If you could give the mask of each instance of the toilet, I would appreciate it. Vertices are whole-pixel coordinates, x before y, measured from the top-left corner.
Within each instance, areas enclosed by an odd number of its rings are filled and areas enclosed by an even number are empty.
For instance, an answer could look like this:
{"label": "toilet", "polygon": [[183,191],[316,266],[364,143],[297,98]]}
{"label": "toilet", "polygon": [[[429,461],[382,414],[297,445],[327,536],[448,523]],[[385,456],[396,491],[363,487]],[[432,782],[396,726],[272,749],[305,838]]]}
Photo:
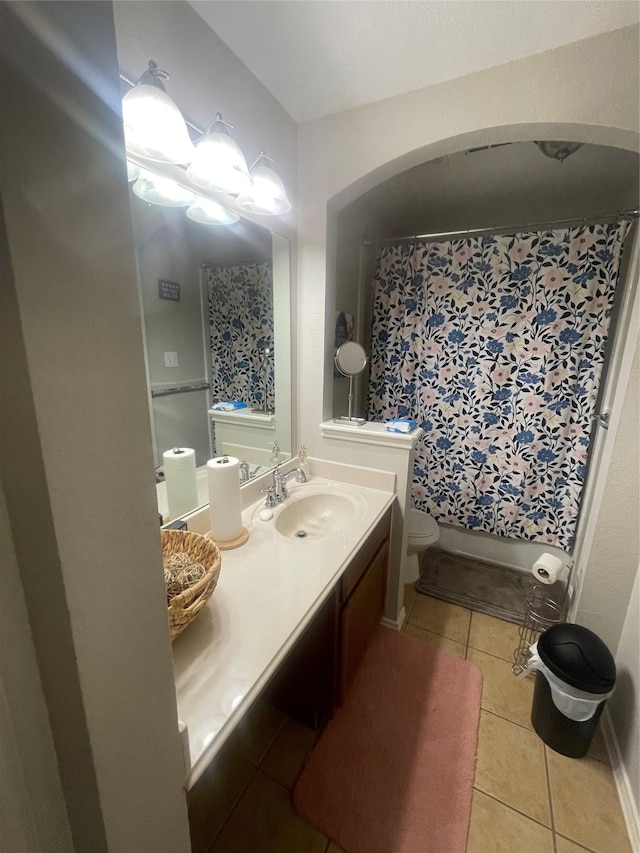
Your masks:
{"label": "toilet", "polygon": [[439,529],[435,520],[426,512],[415,509],[410,509],[408,515],[408,533],[407,556],[405,571],[405,583],[412,583],[418,580],[420,573],[421,554],[439,540]]}

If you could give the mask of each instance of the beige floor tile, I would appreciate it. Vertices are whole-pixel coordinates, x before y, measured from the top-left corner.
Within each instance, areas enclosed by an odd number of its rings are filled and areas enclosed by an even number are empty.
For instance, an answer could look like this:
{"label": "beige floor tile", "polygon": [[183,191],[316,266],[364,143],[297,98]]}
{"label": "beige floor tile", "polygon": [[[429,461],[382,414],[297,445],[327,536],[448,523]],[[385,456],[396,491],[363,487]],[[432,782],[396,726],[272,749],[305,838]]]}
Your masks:
{"label": "beige floor tile", "polygon": [[259,698],[246,714],[233,733],[230,740],[230,745],[237,753],[257,767],[259,765],[286,718],[285,714],[266,701]]}
{"label": "beige floor tile", "polygon": [[474,789],[469,833],[466,853],[531,853],[554,853],[553,836],[550,830],[479,791]]}
{"label": "beige floor tile", "polygon": [[407,620],[409,617],[414,603],[418,594],[414,584],[412,583],[404,585],[403,603],[405,608]]}
{"label": "beige floor tile", "polygon": [[288,789],[292,789],[304,765],[305,759],[315,744],[320,734],[320,730],[315,731],[288,717],[283,724],[266,754],[260,766],[261,770]]}
{"label": "beige floor tile", "polygon": [[475,781],[475,787],[546,826],[551,826],[549,802],[543,744],[535,733],[483,710],[480,719],[478,753]]}
{"label": "beige floor tile", "polygon": [[411,624],[466,645],[471,617],[471,611],[457,605],[448,603],[432,597],[418,594],[413,607],[410,620]]}
{"label": "beige floor tile", "polygon": [[586,848],[556,834],[556,853],[591,853]]}
{"label": "beige floor tile", "polygon": [[611,769],[604,763],[589,757],[574,759],[561,755],[546,747],[550,786],[555,828],[558,833],[598,853],[632,853]]}
{"label": "beige floor tile", "polygon": [[481,669],[483,676],[482,708],[532,730],[530,716],[535,681],[528,677],[519,680],[513,673],[509,662],[469,647],[467,654],[467,660],[473,662]]}
{"label": "beige floor tile", "polygon": [[256,770],[252,764],[233,751],[227,743],[222,749],[187,796],[192,849],[193,853],[208,853],[210,846],[248,785]]}
{"label": "beige floor tile", "polygon": [[291,804],[290,792],[258,770],[237,806],[216,839],[209,853],[288,853],[324,853],[328,839],[296,815]]}
{"label": "beige floor tile", "polygon": [[469,646],[513,663],[515,649],[520,645],[519,626],[485,614],[472,612],[471,625],[469,635]]}
{"label": "beige floor tile", "polygon": [[403,633],[431,646],[440,649],[444,649],[451,652],[461,659],[465,659],[466,649],[465,645],[421,628],[411,623],[407,623],[404,628]]}

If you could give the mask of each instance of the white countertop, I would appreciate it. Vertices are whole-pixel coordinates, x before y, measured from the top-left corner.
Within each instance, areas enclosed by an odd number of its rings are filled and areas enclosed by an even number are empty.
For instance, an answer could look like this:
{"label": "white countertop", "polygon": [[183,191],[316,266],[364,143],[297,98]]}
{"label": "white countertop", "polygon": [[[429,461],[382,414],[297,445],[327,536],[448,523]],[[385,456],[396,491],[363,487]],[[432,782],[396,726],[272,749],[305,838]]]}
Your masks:
{"label": "white countertop", "polygon": [[[322,463],[322,472],[337,474],[332,478],[312,476],[308,485],[289,482],[290,500],[303,493],[322,491],[348,494],[349,489],[361,498],[361,509],[347,531],[323,538],[298,540],[288,538],[275,531],[275,519],[287,502],[275,509],[272,521],[260,521],[258,511],[264,504],[263,498],[243,510],[243,524],[249,531],[249,541],[239,549],[223,551],[220,578],[212,597],[202,612],[172,644],[179,719],[188,727],[190,760],[187,787],[193,786],[311,620],[345,569],[359,546],[394,500],[393,476],[371,471],[372,477],[366,477],[367,469],[355,468],[354,485],[345,482],[351,466]],[[202,532],[208,518],[208,510],[196,519],[190,519],[189,528]],[[377,487],[364,486],[362,482],[370,482]]]}

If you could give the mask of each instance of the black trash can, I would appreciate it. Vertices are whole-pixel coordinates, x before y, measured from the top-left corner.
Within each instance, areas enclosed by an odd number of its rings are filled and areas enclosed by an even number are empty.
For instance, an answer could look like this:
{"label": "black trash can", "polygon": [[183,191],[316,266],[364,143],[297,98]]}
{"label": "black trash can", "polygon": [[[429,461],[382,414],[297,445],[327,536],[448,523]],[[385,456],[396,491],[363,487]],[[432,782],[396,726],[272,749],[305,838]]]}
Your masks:
{"label": "black trash can", "polygon": [[614,689],[616,673],[615,662],[609,650],[597,635],[585,627],[569,623],[563,623],[551,627],[541,635],[537,643],[538,665],[531,715],[531,722],[535,731],[544,742],[556,752],[575,758],[584,756],[588,750],[607,700]]}

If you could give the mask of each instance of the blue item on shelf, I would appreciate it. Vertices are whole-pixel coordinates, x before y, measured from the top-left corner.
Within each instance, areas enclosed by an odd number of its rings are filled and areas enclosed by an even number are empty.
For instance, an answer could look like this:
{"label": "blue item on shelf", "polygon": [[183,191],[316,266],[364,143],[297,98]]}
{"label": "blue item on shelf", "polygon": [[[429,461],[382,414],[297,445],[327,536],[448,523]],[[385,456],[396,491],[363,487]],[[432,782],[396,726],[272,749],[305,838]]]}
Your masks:
{"label": "blue item on shelf", "polygon": [[212,406],[213,410],[220,411],[233,411],[238,409],[247,408],[247,403],[240,401],[231,400],[229,401],[224,401],[216,403]]}
{"label": "blue item on shelf", "polygon": [[416,421],[409,419],[390,419],[385,426],[386,431],[401,433],[408,433],[415,429],[417,425]]}

